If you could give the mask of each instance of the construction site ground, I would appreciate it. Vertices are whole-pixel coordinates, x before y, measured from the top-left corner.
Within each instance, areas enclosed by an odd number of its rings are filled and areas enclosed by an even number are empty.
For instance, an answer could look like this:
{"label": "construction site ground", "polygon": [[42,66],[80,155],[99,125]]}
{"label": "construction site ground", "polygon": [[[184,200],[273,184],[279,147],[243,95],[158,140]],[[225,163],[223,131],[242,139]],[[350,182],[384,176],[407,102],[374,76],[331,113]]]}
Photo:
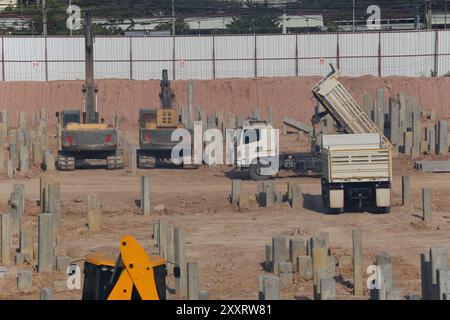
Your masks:
{"label": "construction site ground", "polygon": [[[413,292],[420,293],[420,254],[432,246],[450,246],[450,174],[426,174],[415,171],[410,160],[403,156],[394,159],[392,194],[393,204],[390,215],[358,212],[335,215],[326,215],[320,196],[320,179],[316,177],[299,177],[283,172],[274,182],[278,191],[286,190],[287,182],[301,183],[304,196],[304,208],[294,209],[285,204],[267,208],[259,208],[254,197],[258,182],[247,180],[243,182],[243,191],[252,195],[248,210],[240,211],[228,202],[232,178],[241,177],[231,166],[205,167],[195,170],[184,170],[169,168],[150,170],[139,170],[136,176],[131,175],[129,169],[109,172],[101,165],[70,172],[47,172],[61,182],[62,220],[58,235],[58,246],[56,254],[66,254],[81,267],[85,256],[94,252],[117,257],[120,237],[128,234],[136,237],[149,253],[157,253],[156,241],[152,239],[153,225],[158,219],[166,219],[171,225],[183,227],[187,240],[187,260],[197,262],[199,267],[199,288],[209,291],[211,299],[258,299],[258,276],[265,273],[262,266],[265,258],[264,245],[271,243],[272,236],[279,234],[306,239],[322,231],[329,232],[331,249],[339,264],[336,270],[338,299],[369,299],[367,288],[364,296],[356,297],[352,295],[352,229],[361,229],[363,233],[364,267],[371,265],[376,254],[384,251],[393,256],[394,286],[401,289],[403,296]],[[17,266],[12,265],[0,273],[0,299],[38,299],[40,288],[54,288],[55,299],[81,299],[81,290],[62,289],[61,283],[65,281],[65,275],[54,273],[49,275],[33,273],[33,290],[31,294],[19,294],[16,289]],[[0,202],[4,211],[14,183],[25,184],[27,204],[24,222],[26,227],[33,231],[34,244],[37,248],[37,228],[39,188],[39,175],[35,172],[26,177],[3,180],[1,185]],[[86,198],[91,193],[98,194],[102,205],[102,226],[99,232],[89,233],[86,226]],[[151,195],[152,215],[144,216],[139,214],[140,175],[151,175]],[[281,296],[291,299],[312,299],[313,291],[312,280],[295,280],[292,292],[283,291]],[[432,189],[432,223],[424,224],[421,220],[421,189],[426,186]],[[281,136],[281,151],[302,151],[307,147],[307,141],[297,141],[297,135]],[[401,175],[410,175],[411,181],[412,208],[406,208],[401,205]],[[131,142],[137,143],[137,130],[131,129],[125,133]],[[175,287],[171,274],[168,278],[168,287]],[[16,246],[19,242],[17,235],[13,240]],[[168,295],[168,299],[174,299],[174,295]]]}

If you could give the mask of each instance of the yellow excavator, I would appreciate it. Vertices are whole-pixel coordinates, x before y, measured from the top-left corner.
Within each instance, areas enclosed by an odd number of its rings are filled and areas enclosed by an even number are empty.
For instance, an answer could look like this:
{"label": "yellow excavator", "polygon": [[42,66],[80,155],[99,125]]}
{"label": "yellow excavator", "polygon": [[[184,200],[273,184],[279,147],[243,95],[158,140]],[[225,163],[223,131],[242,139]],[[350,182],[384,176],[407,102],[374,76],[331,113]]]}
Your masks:
{"label": "yellow excavator", "polygon": [[166,260],[160,256],[148,256],[143,247],[131,236],[124,236],[120,242],[120,253],[116,261],[112,260],[106,256],[96,254],[87,256],[84,265],[84,281],[82,297],[83,300],[166,300]]}

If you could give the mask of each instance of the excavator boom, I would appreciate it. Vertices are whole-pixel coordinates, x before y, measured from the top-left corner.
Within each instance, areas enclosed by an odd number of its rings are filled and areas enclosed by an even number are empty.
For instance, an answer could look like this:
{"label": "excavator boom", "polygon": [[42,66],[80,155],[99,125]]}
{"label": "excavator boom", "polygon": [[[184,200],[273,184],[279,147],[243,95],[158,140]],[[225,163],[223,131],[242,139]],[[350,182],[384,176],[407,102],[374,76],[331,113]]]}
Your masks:
{"label": "excavator boom", "polygon": [[123,264],[124,268],[116,284],[110,294],[107,300],[127,300],[131,299],[133,286],[135,287],[142,300],[159,300],[153,269],[156,265],[150,259],[146,252],[134,238],[130,236],[125,236],[121,239],[120,250],[121,264]]}

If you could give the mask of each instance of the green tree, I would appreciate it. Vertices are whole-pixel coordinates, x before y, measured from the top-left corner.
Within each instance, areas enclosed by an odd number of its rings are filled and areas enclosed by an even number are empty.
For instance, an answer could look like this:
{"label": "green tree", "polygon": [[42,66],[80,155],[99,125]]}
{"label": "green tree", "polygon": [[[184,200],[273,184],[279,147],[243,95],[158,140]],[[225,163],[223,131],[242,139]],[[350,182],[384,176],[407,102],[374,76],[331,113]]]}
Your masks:
{"label": "green tree", "polygon": [[[190,33],[190,29],[188,24],[187,24],[183,18],[177,18],[175,24],[175,32],[177,35],[184,34],[188,34]],[[156,30],[167,31],[172,31],[172,22],[170,21],[158,24],[155,28]]]}
{"label": "green tree", "polygon": [[231,33],[244,33],[248,34],[259,33],[277,33],[281,31],[280,25],[282,12],[268,5],[266,0],[264,4],[256,3],[250,0],[246,0],[246,5],[248,9],[245,13],[238,16],[233,17],[231,22],[227,26],[227,30]]}

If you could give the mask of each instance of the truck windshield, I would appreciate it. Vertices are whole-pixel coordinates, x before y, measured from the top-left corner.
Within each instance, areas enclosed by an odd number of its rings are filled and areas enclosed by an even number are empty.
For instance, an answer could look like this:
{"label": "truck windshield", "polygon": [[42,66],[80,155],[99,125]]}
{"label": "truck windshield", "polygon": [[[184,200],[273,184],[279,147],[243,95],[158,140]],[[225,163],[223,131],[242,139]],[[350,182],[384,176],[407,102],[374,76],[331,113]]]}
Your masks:
{"label": "truck windshield", "polygon": [[150,113],[145,113],[147,114],[142,114],[141,119],[141,126],[144,127],[145,127],[145,125],[149,123],[156,122],[156,114]]}
{"label": "truck windshield", "polygon": [[247,129],[243,131],[244,143],[244,144],[248,144],[253,143],[260,141],[261,137],[260,129]]}
{"label": "truck windshield", "polygon": [[80,123],[80,117],[78,113],[72,113],[70,114],[64,114],[63,119],[63,126],[65,126],[70,123]]}

